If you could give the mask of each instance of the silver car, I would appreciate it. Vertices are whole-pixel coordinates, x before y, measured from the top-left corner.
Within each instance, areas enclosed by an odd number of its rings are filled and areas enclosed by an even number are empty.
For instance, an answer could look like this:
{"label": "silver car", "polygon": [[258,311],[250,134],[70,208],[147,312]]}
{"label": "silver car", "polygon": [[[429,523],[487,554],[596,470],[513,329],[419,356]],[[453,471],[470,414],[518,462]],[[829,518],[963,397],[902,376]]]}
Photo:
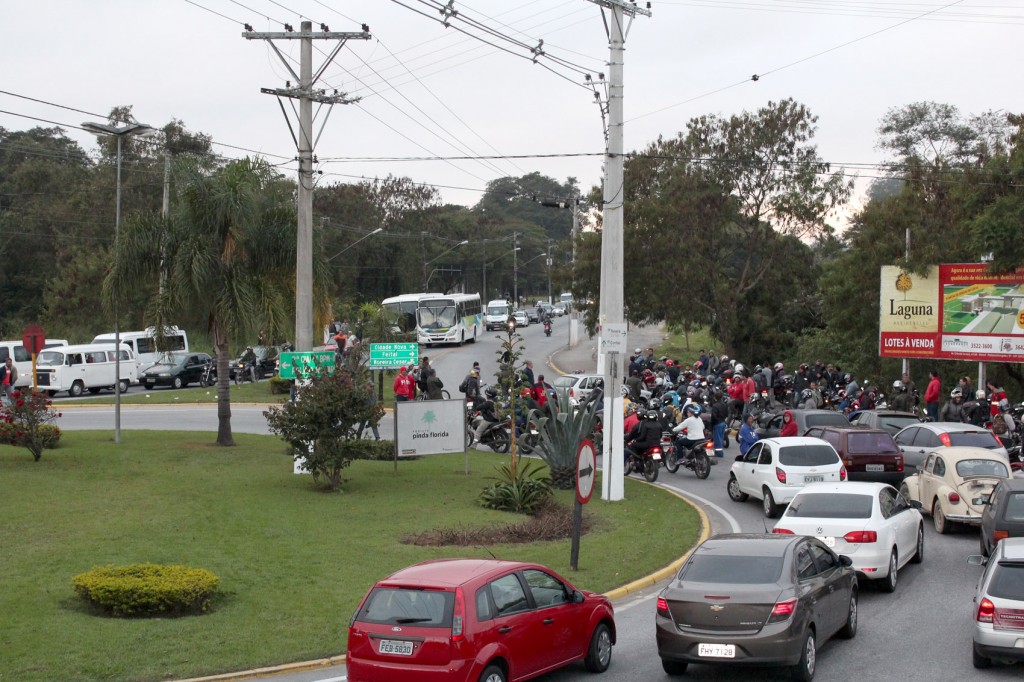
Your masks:
{"label": "silver car", "polygon": [[959,446],[981,447],[1001,454],[1009,465],[1008,451],[993,434],[983,428],[964,423],[950,422],[929,422],[907,426],[894,436],[894,440],[904,456],[905,469],[912,470],[922,464],[930,453],[944,447]]}
{"label": "silver car", "polygon": [[568,374],[557,377],[553,382],[553,386],[559,396],[568,395],[570,404],[577,405],[587,398],[599,382],[603,382],[603,375],[591,374]]}
{"label": "silver car", "polygon": [[1019,645],[1024,637],[1024,538],[1007,538],[998,543],[987,560],[982,555],[973,555],[968,558],[968,564],[987,566],[980,580],[974,600],[973,662],[974,668],[989,668],[994,661],[1024,661],[1024,647]]}

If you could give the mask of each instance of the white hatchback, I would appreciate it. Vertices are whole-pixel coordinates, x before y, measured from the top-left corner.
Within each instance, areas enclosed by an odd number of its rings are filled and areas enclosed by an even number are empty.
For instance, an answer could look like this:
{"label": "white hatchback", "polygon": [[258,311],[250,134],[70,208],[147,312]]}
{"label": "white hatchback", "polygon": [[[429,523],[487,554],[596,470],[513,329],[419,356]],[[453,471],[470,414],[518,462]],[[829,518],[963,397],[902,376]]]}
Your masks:
{"label": "white hatchback", "polygon": [[825,482],[836,483],[846,481],[847,473],[838,454],[830,444],[822,439],[810,437],[765,438],[755,442],[745,455],[738,455],[731,469],[727,489],[730,499],[742,503],[751,497],[762,500],[765,517],[776,518],[781,506],[790,503],[798,491],[808,484]]}
{"label": "white hatchback", "polygon": [[888,484],[870,482],[848,482],[839,484],[813,483],[798,492],[772,533],[815,536],[838,554],[849,556],[859,577],[874,580],[882,580],[881,590],[892,593],[896,587],[899,569],[909,562],[919,563],[923,560],[924,542],[923,520],[918,502],[909,500]]}

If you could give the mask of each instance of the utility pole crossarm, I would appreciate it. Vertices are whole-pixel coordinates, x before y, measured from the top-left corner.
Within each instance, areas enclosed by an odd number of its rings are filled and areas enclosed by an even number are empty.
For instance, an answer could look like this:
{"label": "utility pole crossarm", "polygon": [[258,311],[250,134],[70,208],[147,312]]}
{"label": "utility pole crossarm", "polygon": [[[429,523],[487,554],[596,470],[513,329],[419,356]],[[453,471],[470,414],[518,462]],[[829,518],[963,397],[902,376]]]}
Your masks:
{"label": "utility pole crossarm", "polygon": [[352,32],[325,32],[303,31],[294,31],[292,32],[244,32],[240,35],[247,39],[261,39],[270,40],[310,38],[315,39],[335,39],[339,40],[358,39],[362,39],[367,40],[373,37],[368,31]]}
{"label": "utility pole crossarm", "polygon": [[300,88],[260,88],[262,94],[271,94],[280,97],[285,97],[295,99],[308,99],[323,104],[346,104],[355,103],[361,101],[362,97],[348,97],[347,93],[328,94],[323,90],[308,90]]}

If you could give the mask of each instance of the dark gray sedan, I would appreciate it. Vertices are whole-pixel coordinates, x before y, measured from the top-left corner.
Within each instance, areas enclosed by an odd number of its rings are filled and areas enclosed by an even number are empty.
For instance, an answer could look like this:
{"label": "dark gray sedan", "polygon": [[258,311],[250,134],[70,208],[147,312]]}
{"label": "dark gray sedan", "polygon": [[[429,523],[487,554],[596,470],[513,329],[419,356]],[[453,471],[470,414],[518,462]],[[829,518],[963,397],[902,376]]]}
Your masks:
{"label": "dark gray sedan", "polygon": [[913,413],[889,410],[865,410],[856,413],[850,418],[850,422],[855,425],[886,430],[890,435],[894,436],[901,430],[908,426],[921,423],[925,421]]}
{"label": "dark gray sedan", "polygon": [[691,663],[726,665],[770,665],[791,667],[794,679],[809,681],[815,674],[817,647],[836,634],[849,639],[856,635],[858,610],[858,582],[850,558],[836,554],[815,537],[776,534],[726,534],[714,536],[700,545],[657,599],[656,640],[664,671],[670,675],[683,675]]}

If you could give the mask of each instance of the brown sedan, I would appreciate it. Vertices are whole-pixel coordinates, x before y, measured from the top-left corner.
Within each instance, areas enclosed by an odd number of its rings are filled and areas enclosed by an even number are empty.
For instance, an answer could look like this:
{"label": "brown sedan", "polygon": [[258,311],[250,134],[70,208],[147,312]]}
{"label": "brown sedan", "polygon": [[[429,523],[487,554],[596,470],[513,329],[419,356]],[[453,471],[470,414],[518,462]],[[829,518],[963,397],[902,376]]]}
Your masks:
{"label": "brown sedan", "polygon": [[793,679],[808,681],[814,677],[817,647],[836,634],[846,638],[855,637],[857,626],[858,585],[849,557],[839,556],[814,537],[800,536],[743,534],[722,534],[708,539],[695,550],[674,581],[660,593],[657,603],[656,632],[658,651],[666,674],[683,675],[690,663],[791,666]]}

